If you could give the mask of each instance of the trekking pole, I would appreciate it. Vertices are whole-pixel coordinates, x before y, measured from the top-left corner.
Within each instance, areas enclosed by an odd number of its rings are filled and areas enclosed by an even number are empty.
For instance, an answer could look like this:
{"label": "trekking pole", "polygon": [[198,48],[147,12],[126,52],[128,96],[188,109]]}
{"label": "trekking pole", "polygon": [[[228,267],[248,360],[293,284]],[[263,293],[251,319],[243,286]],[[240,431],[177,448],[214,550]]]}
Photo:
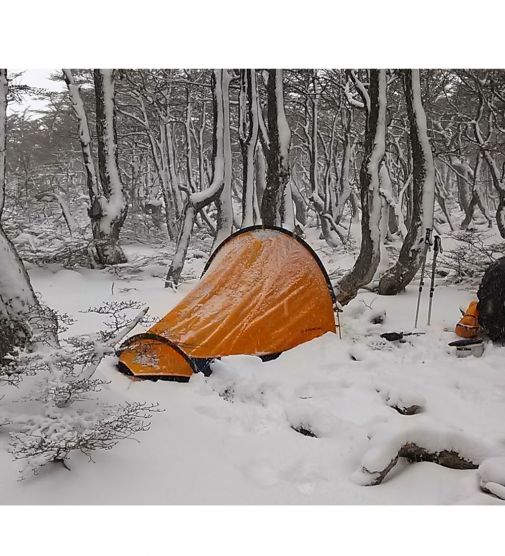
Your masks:
{"label": "trekking pole", "polygon": [[428,319],[427,323],[430,327],[431,321],[432,304],[435,286],[435,281],[436,263],[438,252],[442,253],[441,238],[437,234],[434,238],[434,250],[431,275],[430,294],[429,304]]}
{"label": "trekking pole", "polygon": [[430,227],[426,229],[425,243],[422,263],[421,274],[417,303],[415,321],[415,328],[417,328],[418,320],[422,290],[424,283],[424,278],[426,262],[428,251],[431,245],[431,233],[432,231]]}

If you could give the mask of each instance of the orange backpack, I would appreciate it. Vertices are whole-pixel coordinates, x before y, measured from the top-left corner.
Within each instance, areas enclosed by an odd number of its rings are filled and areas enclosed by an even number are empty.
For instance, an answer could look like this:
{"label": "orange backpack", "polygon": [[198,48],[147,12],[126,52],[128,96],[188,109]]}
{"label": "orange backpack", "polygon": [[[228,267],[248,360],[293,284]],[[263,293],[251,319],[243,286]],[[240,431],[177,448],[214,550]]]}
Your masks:
{"label": "orange backpack", "polygon": [[480,328],[478,320],[478,301],[472,301],[458,323],[455,328],[455,333],[459,336],[465,338],[474,338],[478,336],[480,331]]}

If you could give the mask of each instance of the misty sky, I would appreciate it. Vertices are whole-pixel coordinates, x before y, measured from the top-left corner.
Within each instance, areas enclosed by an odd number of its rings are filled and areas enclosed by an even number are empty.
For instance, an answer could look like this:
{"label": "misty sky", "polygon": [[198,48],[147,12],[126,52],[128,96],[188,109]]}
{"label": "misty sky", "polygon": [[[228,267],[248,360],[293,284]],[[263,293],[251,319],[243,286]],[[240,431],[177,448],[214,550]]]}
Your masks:
{"label": "misty sky", "polygon": [[[50,75],[61,70],[55,69],[13,69],[10,74],[23,73],[13,81],[16,84],[23,84],[48,89],[54,91],[60,91],[64,89],[64,83],[51,81],[49,78]],[[30,95],[25,95],[21,103],[10,103],[8,108],[9,112],[19,112],[28,109],[30,112],[40,110],[46,107],[47,102],[36,98]],[[33,112],[32,117],[37,116]]]}

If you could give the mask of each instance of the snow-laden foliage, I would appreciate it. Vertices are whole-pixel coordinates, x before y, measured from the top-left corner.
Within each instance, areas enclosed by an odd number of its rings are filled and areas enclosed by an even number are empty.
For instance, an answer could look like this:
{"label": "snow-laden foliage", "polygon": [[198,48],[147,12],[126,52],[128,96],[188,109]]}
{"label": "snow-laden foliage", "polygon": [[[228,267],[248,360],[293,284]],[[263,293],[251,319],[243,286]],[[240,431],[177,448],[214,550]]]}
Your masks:
{"label": "snow-laden foliage", "polygon": [[[98,307],[91,307],[85,312],[106,316],[105,330],[99,330],[94,334],[62,337],[59,347],[46,346],[32,352],[20,351],[10,356],[0,370],[0,383],[18,384],[23,377],[31,377],[31,386],[26,394],[13,402],[16,411],[9,410],[1,412],[10,432],[9,452],[16,458],[26,461],[22,474],[23,478],[28,470],[36,474],[41,467],[52,462],[59,462],[67,466],[66,461],[72,452],[79,451],[90,457],[94,450],[110,450],[121,440],[134,438],[136,433],[148,430],[151,416],[158,411],[157,404],[142,402],[137,402],[114,405],[100,401],[100,392],[109,383],[101,377],[94,378],[95,370],[103,358],[114,354],[114,348],[132,328],[143,321],[147,309],[143,309],[135,318],[128,317],[127,313],[142,308],[138,302],[107,302]],[[61,319],[67,326],[72,323],[64,314]]]}
{"label": "snow-laden foliage", "polygon": [[445,250],[441,256],[440,269],[446,276],[445,280],[450,283],[470,285],[476,287],[479,283],[485,270],[489,265],[505,255],[505,244],[502,242],[496,243],[493,234],[488,231],[483,231],[475,230],[470,232],[457,232],[451,236],[454,241],[454,247]]}
{"label": "snow-laden foliage", "polygon": [[86,455],[92,461],[92,452],[99,450],[110,450],[122,440],[134,440],[137,433],[149,430],[151,416],[159,409],[157,405],[144,402],[134,402],[121,406],[98,409],[94,411],[80,411],[73,408],[65,410],[55,407],[48,407],[43,415],[29,418],[24,422],[15,422],[14,425],[18,432],[11,432],[10,452],[16,460],[26,460],[26,465],[21,472],[24,478],[29,471],[38,474],[41,468],[50,463],[60,463],[70,470],[67,461],[72,452],[78,451]]}

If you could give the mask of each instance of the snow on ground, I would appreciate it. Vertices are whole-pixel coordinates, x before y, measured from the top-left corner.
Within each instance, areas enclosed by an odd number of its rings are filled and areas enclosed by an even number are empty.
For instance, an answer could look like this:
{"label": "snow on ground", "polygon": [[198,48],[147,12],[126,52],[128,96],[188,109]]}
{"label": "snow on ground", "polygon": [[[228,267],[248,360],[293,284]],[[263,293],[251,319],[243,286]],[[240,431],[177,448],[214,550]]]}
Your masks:
{"label": "snow on ground", "polygon": [[[113,402],[138,401],[158,402],[165,412],[154,415],[150,431],[137,435],[138,442],[126,440],[110,451],[95,453],[92,462],[76,453],[70,458],[70,472],[59,466],[45,468],[38,476],[18,481],[18,465],[5,450],[9,439],[0,434],[0,503],[17,504],[361,504],[503,504],[500,499],[480,491],[479,482],[490,483],[492,489],[502,492],[495,482],[502,478],[505,449],[505,375],[504,362],[505,349],[488,345],[482,358],[457,359],[447,344],[456,337],[452,332],[461,307],[470,302],[473,292],[442,286],[437,287],[431,327],[423,335],[406,337],[405,343],[389,343],[379,337],[382,332],[412,330],[418,289],[412,284],[404,294],[386,298],[364,291],[342,313],[342,339],[330,333],[265,363],[252,356],[232,356],[215,363],[212,377],[193,376],[189,383],[133,381],[116,371],[113,358],[105,359],[97,372],[109,381],[104,395]],[[204,264],[202,254],[196,249],[184,272],[188,279],[177,292],[163,288],[164,267],[158,264],[146,265],[137,275],[103,270],[64,270],[57,266],[29,270],[34,286],[49,306],[78,318],[67,334],[89,332],[101,324],[101,315],[78,312],[106,301],[136,299],[151,306],[150,314],[160,318],[190,290]],[[381,455],[399,439],[413,438],[439,449],[445,438],[482,459],[496,457],[479,470],[453,470],[430,463],[399,463],[380,486],[361,486],[359,476],[360,467],[377,445]],[[331,254],[318,239],[310,239],[330,272],[351,266],[352,256]],[[126,246],[130,260],[148,253],[148,247]],[[419,405],[419,413],[402,416],[393,406]],[[383,324],[371,324],[370,316],[386,313]],[[420,320],[426,322],[427,288]],[[6,402],[12,394],[5,387]]]}

